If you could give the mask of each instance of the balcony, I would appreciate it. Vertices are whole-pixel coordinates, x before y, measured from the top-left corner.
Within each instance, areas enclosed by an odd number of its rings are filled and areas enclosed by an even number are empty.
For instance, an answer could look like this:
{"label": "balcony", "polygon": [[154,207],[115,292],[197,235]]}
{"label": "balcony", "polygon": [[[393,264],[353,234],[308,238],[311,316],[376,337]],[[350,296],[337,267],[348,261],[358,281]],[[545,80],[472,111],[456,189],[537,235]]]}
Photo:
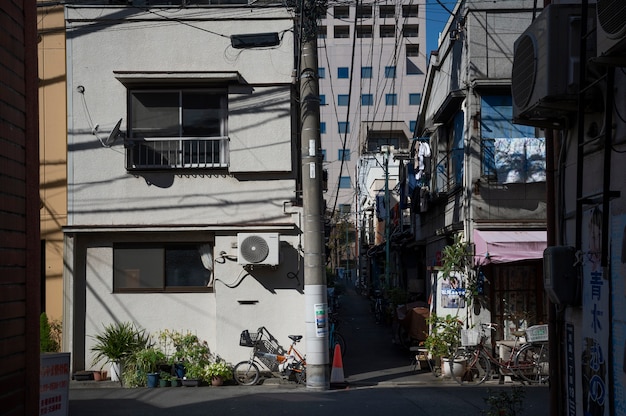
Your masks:
{"label": "balcony", "polygon": [[126,139],[126,169],[130,171],[147,170],[193,169],[223,169],[228,167],[228,137],[212,137],[208,138],[190,137],[182,138],[158,138]]}

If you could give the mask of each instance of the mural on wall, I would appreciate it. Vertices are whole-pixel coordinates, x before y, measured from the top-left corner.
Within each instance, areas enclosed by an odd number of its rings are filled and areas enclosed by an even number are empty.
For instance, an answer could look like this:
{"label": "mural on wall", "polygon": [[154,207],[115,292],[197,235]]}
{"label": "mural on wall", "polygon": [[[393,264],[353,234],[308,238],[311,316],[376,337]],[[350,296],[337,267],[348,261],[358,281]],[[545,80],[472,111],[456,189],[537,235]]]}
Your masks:
{"label": "mural on wall", "polygon": [[613,362],[613,371],[614,401],[615,405],[614,414],[618,416],[622,416],[626,415],[626,215],[612,217],[611,248],[610,259],[611,257],[612,283],[612,332],[613,336],[612,345],[614,361]]}
{"label": "mural on wall", "polygon": [[598,206],[585,211],[583,217],[583,278],[582,298],[583,310],[581,373],[582,377],[582,399],[585,416],[602,416],[610,414],[609,391],[610,383],[608,379],[610,318],[609,302],[610,292],[608,281],[601,265],[601,239],[602,211]]}

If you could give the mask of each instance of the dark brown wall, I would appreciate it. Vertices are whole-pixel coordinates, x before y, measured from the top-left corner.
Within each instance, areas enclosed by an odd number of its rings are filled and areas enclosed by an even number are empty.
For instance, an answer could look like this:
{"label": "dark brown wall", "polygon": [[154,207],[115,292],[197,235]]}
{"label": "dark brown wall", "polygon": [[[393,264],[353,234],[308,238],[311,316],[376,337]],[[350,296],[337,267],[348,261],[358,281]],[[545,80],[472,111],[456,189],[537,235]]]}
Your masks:
{"label": "dark brown wall", "polygon": [[2,415],[39,415],[39,345],[40,275],[39,201],[38,110],[36,6],[35,0],[1,0],[0,5],[0,407]]}

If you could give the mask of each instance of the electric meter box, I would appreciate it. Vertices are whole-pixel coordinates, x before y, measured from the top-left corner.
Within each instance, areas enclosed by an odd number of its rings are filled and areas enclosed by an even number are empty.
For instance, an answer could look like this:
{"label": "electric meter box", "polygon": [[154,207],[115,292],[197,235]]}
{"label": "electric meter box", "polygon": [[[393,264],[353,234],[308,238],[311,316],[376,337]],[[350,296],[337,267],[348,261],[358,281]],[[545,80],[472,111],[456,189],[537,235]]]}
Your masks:
{"label": "electric meter box", "polygon": [[550,299],[554,304],[561,305],[573,305],[579,303],[580,289],[580,281],[578,272],[576,256],[576,248],[568,246],[555,246],[544,249],[544,288]]}

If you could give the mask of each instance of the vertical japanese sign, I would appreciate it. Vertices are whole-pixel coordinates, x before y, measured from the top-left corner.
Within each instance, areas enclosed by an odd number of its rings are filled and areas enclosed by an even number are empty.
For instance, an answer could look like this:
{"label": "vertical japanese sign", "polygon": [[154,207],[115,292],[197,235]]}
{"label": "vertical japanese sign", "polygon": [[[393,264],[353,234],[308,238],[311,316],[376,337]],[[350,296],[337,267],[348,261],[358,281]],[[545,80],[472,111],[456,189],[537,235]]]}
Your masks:
{"label": "vertical japanese sign", "polygon": [[583,410],[586,416],[608,416],[610,411],[609,394],[610,384],[608,367],[609,363],[609,350],[610,316],[611,312],[609,308],[610,286],[601,264],[602,219],[603,211],[598,207],[594,207],[584,212],[583,221],[583,245],[582,249],[584,255],[582,296],[583,310],[581,373]]}
{"label": "vertical japanese sign", "polygon": [[611,251],[610,256],[611,260],[612,300],[612,328],[613,337],[612,341],[613,361],[613,376],[615,416],[626,416],[626,410],[626,215],[612,217],[611,240]]}
{"label": "vertical japanese sign", "polygon": [[70,353],[51,353],[49,354],[41,354],[40,363],[40,382],[39,415],[67,416],[69,411],[68,405],[68,400],[70,376]]}
{"label": "vertical japanese sign", "polygon": [[327,305],[323,303],[321,304],[315,304],[314,307],[315,320],[316,336],[321,337],[326,336],[328,330],[327,321],[328,323],[327,316]]}

